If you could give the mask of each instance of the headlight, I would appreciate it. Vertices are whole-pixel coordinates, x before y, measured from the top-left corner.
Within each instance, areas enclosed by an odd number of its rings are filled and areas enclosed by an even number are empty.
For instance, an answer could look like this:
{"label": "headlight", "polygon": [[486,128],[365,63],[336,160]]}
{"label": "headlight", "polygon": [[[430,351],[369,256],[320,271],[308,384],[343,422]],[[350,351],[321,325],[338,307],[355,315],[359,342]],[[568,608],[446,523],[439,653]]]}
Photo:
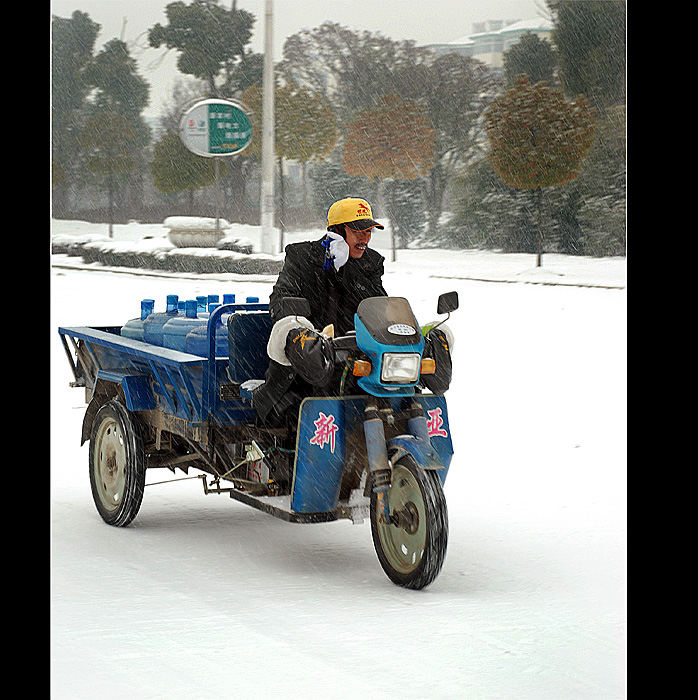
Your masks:
{"label": "headlight", "polygon": [[386,353],[382,355],[381,382],[406,383],[412,383],[417,381],[419,377],[421,357],[418,353]]}

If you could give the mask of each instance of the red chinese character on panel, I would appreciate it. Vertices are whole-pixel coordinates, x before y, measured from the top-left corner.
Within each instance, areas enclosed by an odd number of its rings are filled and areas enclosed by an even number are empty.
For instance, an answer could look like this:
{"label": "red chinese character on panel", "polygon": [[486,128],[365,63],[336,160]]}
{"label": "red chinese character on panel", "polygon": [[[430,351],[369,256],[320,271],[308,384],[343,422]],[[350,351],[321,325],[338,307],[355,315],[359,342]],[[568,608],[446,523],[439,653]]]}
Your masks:
{"label": "red chinese character on panel", "polygon": [[329,443],[331,452],[334,453],[335,449],[335,434],[339,426],[334,423],[335,417],[331,414],[328,416],[320,411],[318,420],[314,421],[316,428],[314,435],[310,440],[310,444],[314,444],[322,448]]}
{"label": "red chinese character on panel", "polygon": [[448,437],[447,431],[443,429],[444,422],[441,413],[441,408],[436,408],[427,412],[429,417],[427,421],[428,433],[430,437],[439,436]]}

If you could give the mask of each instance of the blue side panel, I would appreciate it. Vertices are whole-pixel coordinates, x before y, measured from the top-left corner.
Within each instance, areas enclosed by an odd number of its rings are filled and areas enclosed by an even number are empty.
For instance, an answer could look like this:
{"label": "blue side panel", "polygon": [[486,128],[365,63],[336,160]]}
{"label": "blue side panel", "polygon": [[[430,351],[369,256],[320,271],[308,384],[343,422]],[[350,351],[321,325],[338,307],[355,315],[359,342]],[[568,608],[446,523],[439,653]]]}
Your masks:
{"label": "blue side panel", "polygon": [[339,398],[307,398],[302,402],[299,417],[299,426],[297,438],[296,465],[292,493],[291,510],[300,513],[328,512],[336,508],[340,487],[345,455],[345,431],[344,404]]}
{"label": "blue side panel", "polygon": [[416,400],[422,404],[427,421],[427,425],[432,445],[439,457],[445,468],[437,472],[443,483],[445,481],[454,451],[445,397],[425,394],[415,396]]}

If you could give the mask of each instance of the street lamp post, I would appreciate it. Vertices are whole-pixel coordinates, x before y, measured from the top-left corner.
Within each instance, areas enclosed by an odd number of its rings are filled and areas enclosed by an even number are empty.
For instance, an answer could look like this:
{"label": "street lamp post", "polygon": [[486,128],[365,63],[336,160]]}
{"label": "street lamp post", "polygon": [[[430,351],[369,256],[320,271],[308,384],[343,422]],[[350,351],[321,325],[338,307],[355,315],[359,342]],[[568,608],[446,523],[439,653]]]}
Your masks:
{"label": "street lamp post", "polygon": [[262,178],[260,199],[261,219],[261,252],[272,253],[277,252],[273,236],[273,231],[275,214],[274,197],[274,76],[273,53],[273,0],[265,0],[264,68],[263,75],[262,132]]}

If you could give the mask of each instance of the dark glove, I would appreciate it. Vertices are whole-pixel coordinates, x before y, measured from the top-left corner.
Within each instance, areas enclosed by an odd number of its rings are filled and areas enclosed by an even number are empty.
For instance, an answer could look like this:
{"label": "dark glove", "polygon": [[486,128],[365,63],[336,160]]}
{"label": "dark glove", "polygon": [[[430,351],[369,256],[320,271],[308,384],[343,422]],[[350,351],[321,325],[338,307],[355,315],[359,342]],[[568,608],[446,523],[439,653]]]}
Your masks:
{"label": "dark glove", "polygon": [[452,373],[451,349],[447,334],[439,327],[428,332],[425,338],[425,348],[423,356],[431,358],[435,360],[435,374],[423,374],[420,380],[422,384],[434,394],[442,394],[450,387]]}
{"label": "dark glove", "polygon": [[330,339],[315,331],[305,328],[295,328],[289,332],[286,339],[285,348],[286,355],[295,371],[299,374],[302,379],[315,386],[325,386],[330,380],[334,371],[335,356],[333,343]]}

